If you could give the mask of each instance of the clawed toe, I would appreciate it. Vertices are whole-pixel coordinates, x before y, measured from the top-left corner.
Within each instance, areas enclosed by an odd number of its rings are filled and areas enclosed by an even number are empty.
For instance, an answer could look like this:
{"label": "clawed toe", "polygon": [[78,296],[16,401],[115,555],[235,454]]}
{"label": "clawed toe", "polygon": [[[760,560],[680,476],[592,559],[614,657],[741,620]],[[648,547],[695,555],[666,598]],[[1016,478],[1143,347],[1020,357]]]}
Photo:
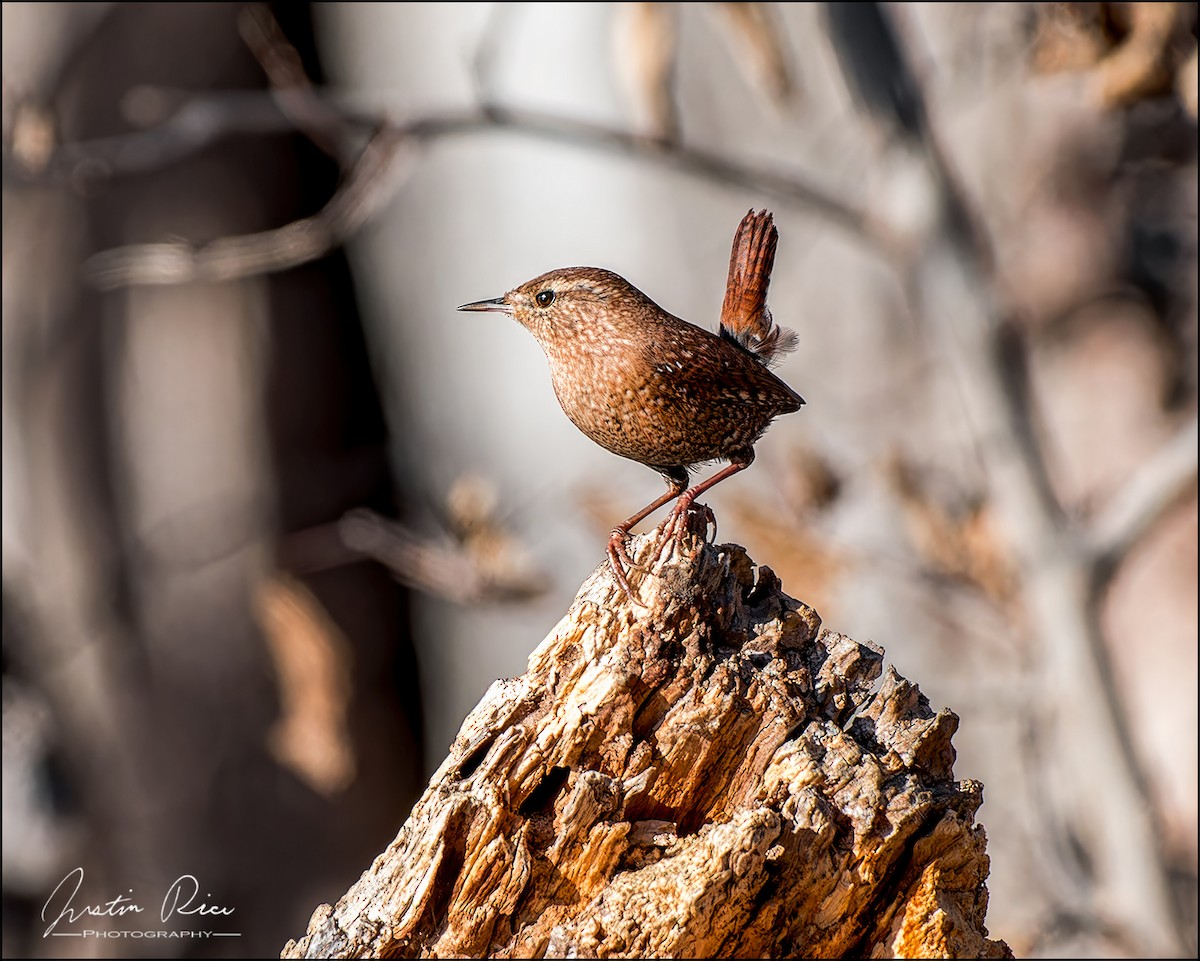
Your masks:
{"label": "clawed toe", "polygon": [[638,565],[630,558],[625,546],[626,533],[617,529],[612,532],[606,551],[614,576],[622,590],[634,603],[639,601],[630,584],[627,573],[627,569],[640,569]]}
{"label": "clawed toe", "polygon": [[609,541],[610,556],[614,551],[618,559],[627,569],[644,570],[644,566],[635,561],[628,552],[627,546],[629,533],[618,528],[612,531]]}
{"label": "clawed toe", "polygon": [[712,509],[705,504],[701,504],[681,498],[672,509],[668,519],[667,529],[675,536],[680,536],[687,528],[686,517],[689,511],[694,510],[700,513],[704,518],[706,526],[705,533],[707,537],[707,526],[711,525],[715,539],[717,528],[716,516]]}

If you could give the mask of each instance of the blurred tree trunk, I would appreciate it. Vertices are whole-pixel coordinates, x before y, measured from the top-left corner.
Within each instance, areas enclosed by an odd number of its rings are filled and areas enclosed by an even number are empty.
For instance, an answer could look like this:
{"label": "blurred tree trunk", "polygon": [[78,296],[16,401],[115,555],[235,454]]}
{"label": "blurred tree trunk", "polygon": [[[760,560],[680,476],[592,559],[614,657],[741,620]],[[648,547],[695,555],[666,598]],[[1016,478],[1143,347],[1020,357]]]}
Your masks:
{"label": "blurred tree trunk", "polygon": [[495,683],[469,718],[399,836],[336,905],[317,908],[305,937],[286,946],[283,957],[456,956],[531,957],[1007,957],[1007,945],[986,939],[986,836],[973,817],[983,798],[980,783],[952,781],[954,713],[933,711],[917,687],[883,666],[880,650],[823,629],[814,610],[782,593],[777,577],[735,545],[708,546],[703,528],[673,529],[640,537],[638,588],[646,607],[624,598],[606,565],[586,582],[565,618],[532,655],[526,675]]}
{"label": "blurred tree trunk", "polygon": [[[180,158],[166,133],[144,141],[133,171],[80,160],[73,170],[5,182],[5,593],[24,615],[18,638],[5,637],[6,667],[45,698],[65,763],[64,789],[77,816],[40,875],[23,880],[34,916],[64,873],[81,866],[87,874],[79,899],[132,889],[147,903],[162,899],[172,880],[189,873],[235,912],[236,949],[255,955],[274,948],[318,896],[341,889],[360,858],[393,832],[420,777],[419,708],[407,645],[403,589],[372,564],[322,570],[321,557],[303,559],[303,583],[278,577],[291,533],[327,525],[352,506],[393,507],[385,435],[343,261],[337,256],[282,275],[233,283],[140,287],[103,295],[83,282],[83,263],[100,249],[175,236],[196,244],[282,224],[318,206],[333,189],[338,171],[298,134],[257,134],[251,130]],[[39,118],[65,144],[130,141],[193,99],[229,90],[265,92],[266,80],[238,33],[239,4],[120,4],[80,32],[53,21],[50,5],[31,5],[26,36],[59,44],[38,82],[12,91],[23,124]],[[324,724],[326,758],[297,755],[295,735],[301,713]],[[300,854],[288,841],[341,814],[348,828]],[[99,953],[180,950],[181,941],[114,939],[96,946]],[[295,696],[313,678],[337,704]],[[5,820],[6,850],[32,834]],[[297,678],[304,646],[325,651]],[[303,38],[307,6],[288,11]],[[40,944],[43,925],[32,924],[29,937]]]}

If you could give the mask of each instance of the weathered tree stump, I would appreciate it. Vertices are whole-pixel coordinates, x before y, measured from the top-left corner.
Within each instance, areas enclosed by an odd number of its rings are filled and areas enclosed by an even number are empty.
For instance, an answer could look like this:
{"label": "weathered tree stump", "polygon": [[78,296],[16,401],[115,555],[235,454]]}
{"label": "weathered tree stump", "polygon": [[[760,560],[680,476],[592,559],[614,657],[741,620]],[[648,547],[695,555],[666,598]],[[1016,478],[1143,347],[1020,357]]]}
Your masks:
{"label": "weathered tree stump", "polygon": [[524,676],[495,682],[469,718],[397,837],[336,905],[317,907],[304,937],[285,946],[282,957],[1012,957],[1005,943],[986,939],[986,838],[973,818],[983,798],[979,782],[952,780],[954,713],[933,711],[917,687],[883,665],[880,650],[821,627],[816,611],[782,593],[778,579],[737,546],[706,544],[702,517],[692,513],[670,537],[663,529],[635,539],[635,586],[646,606],[633,605],[620,591],[606,563],[587,580],[566,616],[532,654]]}

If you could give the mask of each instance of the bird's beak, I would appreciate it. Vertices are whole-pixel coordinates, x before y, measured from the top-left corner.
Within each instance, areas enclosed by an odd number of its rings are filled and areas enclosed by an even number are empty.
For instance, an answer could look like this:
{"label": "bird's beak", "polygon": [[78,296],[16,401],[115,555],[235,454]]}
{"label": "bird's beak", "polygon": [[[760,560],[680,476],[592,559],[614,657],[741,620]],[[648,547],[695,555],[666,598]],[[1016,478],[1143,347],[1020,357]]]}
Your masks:
{"label": "bird's beak", "polygon": [[511,315],[513,312],[513,307],[502,297],[493,299],[469,303],[460,306],[456,309],[462,311],[493,312],[499,312]]}

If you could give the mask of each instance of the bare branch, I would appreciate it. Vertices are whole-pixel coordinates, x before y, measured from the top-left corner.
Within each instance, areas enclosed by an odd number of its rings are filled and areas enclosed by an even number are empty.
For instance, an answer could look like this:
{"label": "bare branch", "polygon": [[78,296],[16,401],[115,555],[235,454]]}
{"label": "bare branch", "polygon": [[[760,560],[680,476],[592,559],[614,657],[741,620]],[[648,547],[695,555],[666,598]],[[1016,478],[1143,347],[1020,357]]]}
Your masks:
{"label": "bare branch", "polygon": [[142,174],[162,169],[186,159],[227,138],[242,135],[267,135],[293,131],[294,124],[270,97],[256,91],[227,93],[219,97],[189,97],[166,121],[149,128],[115,136],[61,144],[37,167],[31,168],[10,152],[11,145],[5,144],[4,171],[6,179],[33,184],[66,182],[81,183]]}
{"label": "bare branch", "polygon": [[[892,244],[892,231],[871,213],[793,171],[750,165],[704,150],[611,127],[544,112],[496,107],[432,114],[390,126],[397,135],[424,142],[501,131],[623,155],[723,185],[756,191],[771,198],[802,205],[831,223],[876,245]],[[274,102],[255,94],[227,98],[204,98],[191,102],[162,125],[133,134],[60,146],[41,173],[11,170],[6,156],[6,170],[33,182],[86,176],[96,178],[141,173],[177,162],[232,134],[276,132],[294,128]],[[369,124],[366,114],[346,113],[353,124]]]}
{"label": "bare branch", "polygon": [[[492,108],[465,112],[430,115],[399,126],[386,122],[377,128],[342,187],[318,214],[265,232],[219,239],[199,248],[186,243],[139,244],[112,249],[93,256],[84,266],[84,274],[96,287],[106,290],[127,286],[229,281],[286,269],[320,258],[352,235],[387,204],[411,171],[416,152],[403,149],[407,141],[430,143],[446,138],[500,130],[626,155],[730,186],[738,186],[802,205],[874,245],[885,247],[890,243],[890,231],[864,211],[793,174],[751,167],[710,153],[608,127],[537,112]],[[177,160],[182,156],[177,146],[151,152]],[[78,163],[83,152],[80,144],[74,150]],[[120,156],[107,145],[111,159]]]}
{"label": "bare branch", "polygon": [[[792,176],[756,170],[664,140],[548,115],[490,107],[483,110],[426,117],[398,126],[386,120],[378,123],[342,186],[320,213],[266,232],[218,239],[200,248],[184,243],[132,245],[101,252],[84,264],[84,275],[98,288],[107,290],[127,286],[229,281],[294,267],[321,257],[347,239],[389,201],[411,167],[396,163],[405,142],[429,142],[443,137],[489,129],[502,129],[655,159],[677,169],[804,203],[846,228],[863,235],[882,234],[860,210]],[[141,170],[178,160],[248,121],[243,111],[188,102],[164,125],[132,136],[60,148],[34,172],[9,150],[5,171],[41,178],[101,176]],[[254,117],[275,124],[282,118],[307,135],[319,148],[341,161],[357,131],[358,121],[316,93],[296,51],[265,4],[248,5],[238,20],[242,36],[269,79],[274,112]],[[491,82],[496,52],[485,38],[476,54],[475,76],[483,94]],[[492,16],[505,21],[508,12]]]}
{"label": "bare branch", "polygon": [[[775,199],[802,205],[827,221],[875,245],[889,246],[892,231],[872,214],[795,172],[750,165],[707,151],[611,127],[535,111],[490,107],[420,116],[402,124],[387,124],[389,136],[428,143],[451,137],[503,131],[622,155],[724,185],[755,191]],[[33,182],[86,178],[94,179],[141,173],[173,164],[233,134],[281,132],[295,127],[274,101],[259,94],[241,95],[194,99],[159,126],[132,134],[59,146],[41,171],[26,170],[12,156],[5,156],[6,173]],[[338,106],[349,128],[372,123],[366,115]]]}
{"label": "bare branch", "polygon": [[490,127],[587,148],[596,148],[656,163],[666,168],[726,185],[757,191],[780,200],[798,203],[832,223],[872,243],[887,244],[891,233],[865,210],[793,172],[754,167],[702,150],[605,126],[533,111],[490,108],[474,118],[435,118],[412,124],[413,135],[431,137],[460,133],[473,133]]}
{"label": "bare branch", "polygon": [[1157,451],[1110,501],[1091,526],[1089,544],[1098,579],[1102,581],[1109,579],[1129,552],[1183,496],[1195,488],[1197,480],[1198,420],[1194,418]]}
{"label": "bare branch", "polygon": [[160,285],[230,281],[291,268],[318,259],[346,240],[390,201],[399,182],[411,171],[414,153],[400,149],[404,146],[404,134],[385,125],[371,138],[347,180],[319,213],[265,232],[222,238],[198,248],[186,243],[141,244],[114,248],[95,255],[84,264],[84,276],[99,289],[108,290],[134,285]]}

